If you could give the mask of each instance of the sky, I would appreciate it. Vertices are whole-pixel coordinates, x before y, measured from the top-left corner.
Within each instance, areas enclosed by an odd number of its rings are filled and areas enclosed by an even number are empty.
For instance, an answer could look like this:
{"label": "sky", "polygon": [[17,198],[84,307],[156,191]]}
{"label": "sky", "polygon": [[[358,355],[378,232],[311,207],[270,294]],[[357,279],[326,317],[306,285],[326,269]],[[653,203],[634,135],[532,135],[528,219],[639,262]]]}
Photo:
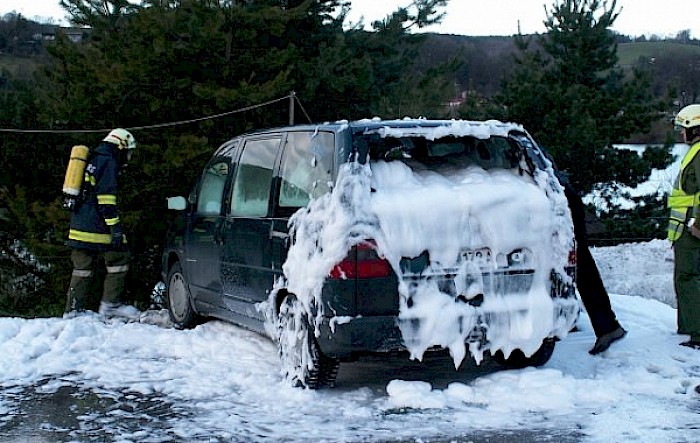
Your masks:
{"label": "sky", "polygon": [[[689,337],[676,334],[676,313],[672,281],[673,253],[666,239],[592,249],[616,313],[628,335],[597,357],[587,354],[596,339],[585,311],[574,328],[561,330],[552,358],[541,368],[501,370],[471,351],[473,358],[463,358],[448,311],[429,286],[421,289],[413,311],[402,304],[400,313],[439,317],[431,334],[422,331],[408,347],[414,358],[398,357],[341,364],[335,389],[314,391],[291,387],[282,374],[285,369],[272,339],[226,323],[211,320],[189,330],[173,329],[164,310],[146,310],[138,322],[127,323],[90,314],[75,317],[38,319],[0,318],[0,441],[34,436],[46,441],[187,442],[191,441],[314,442],[445,442],[512,441],[696,443],[700,424],[700,395],[693,389],[700,384],[700,352],[678,345]],[[314,296],[319,275],[324,275],[347,244],[333,244],[350,225],[360,234],[371,234],[390,262],[413,248],[429,248],[432,257],[464,242],[486,241],[494,248],[513,248],[520,242],[533,242],[551,236],[552,229],[564,236],[568,222],[557,214],[560,200],[554,197],[550,209],[537,195],[543,176],[536,174],[533,180],[476,170],[452,170],[440,176],[404,169],[401,162],[375,162],[370,173],[362,166],[341,176],[332,195],[314,200],[293,223],[298,235],[283,268],[290,288]],[[504,332],[525,347],[541,337],[537,322],[552,331],[552,306],[542,303],[540,286],[533,284],[528,295],[523,295],[536,315],[526,313],[511,319]],[[543,266],[561,266],[559,245],[549,243]],[[443,344],[451,353],[443,356],[424,351],[421,345],[448,337]],[[455,211],[476,210],[461,220],[434,203],[449,198]],[[502,221],[496,219],[487,206],[488,199],[500,201]],[[411,224],[396,215],[399,208],[416,209]],[[504,296],[500,308],[512,308],[516,300]],[[503,331],[493,333],[494,341],[504,349]],[[493,181],[488,193],[478,186],[486,179]],[[42,404],[52,405],[61,415],[41,410]],[[336,203],[343,201],[356,210],[350,214]],[[401,231],[404,242],[389,241]],[[527,202],[507,200],[508,193]],[[475,191],[465,197],[465,184]],[[536,204],[535,214],[523,207]],[[511,434],[511,440],[490,438]],[[487,130],[498,134],[498,127],[491,125]],[[417,194],[416,187],[426,188],[425,194]],[[514,222],[520,214],[530,220]]]}
{"label": "sky", "polygon": [[[475,35],[512,35],[517,33],[519,29],[524,34],[545,32],[543,22],[546,18],[545,5],[550,8],[554,0],[451,0],[446,10],[447,14],[442,24],[428,31],[449,34]],[[693,38],[700,38],[700,2],[689,0],[618,0],[617,4],[622,10],[613,29],[622,34],[633,36],[645,35],[674,36],[681,30],[690,30]],[[0,0],[0,14],[16,11],[28,17],[52,17],[60,21],[64,16],[64,11],[60,8],[58,0]],[[383,18],[400,6],[407,6],[410,0],[352,0],[352,13],[349,19],[356,23],[362,16],[367,25],[374,20]]]}

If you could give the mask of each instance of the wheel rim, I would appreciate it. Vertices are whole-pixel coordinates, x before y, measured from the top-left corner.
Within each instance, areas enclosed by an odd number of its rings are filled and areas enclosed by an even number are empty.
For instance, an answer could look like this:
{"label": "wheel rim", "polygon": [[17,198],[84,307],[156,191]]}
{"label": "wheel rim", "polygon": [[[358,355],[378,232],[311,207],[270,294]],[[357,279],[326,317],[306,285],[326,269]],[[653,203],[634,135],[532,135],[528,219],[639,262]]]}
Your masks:
{"label": "wheel rim", "polygon": [[170,282],[168,294],[170,311],[176,321],[182,321],[185,317],[189,309],[189,295],[185,280],[181,273],[176,273],[172,275]]}

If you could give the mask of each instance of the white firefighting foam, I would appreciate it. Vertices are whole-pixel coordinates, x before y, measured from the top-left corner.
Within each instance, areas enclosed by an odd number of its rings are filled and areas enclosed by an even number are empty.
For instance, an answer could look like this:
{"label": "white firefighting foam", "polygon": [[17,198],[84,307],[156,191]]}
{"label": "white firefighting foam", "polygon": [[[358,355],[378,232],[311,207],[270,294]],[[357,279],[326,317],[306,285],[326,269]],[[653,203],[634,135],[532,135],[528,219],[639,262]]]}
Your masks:
{"label": "white firefighting foam", "polygon": [[[507,357],[516,347],[529,356],[539,348],[544,338],[554,335],[565,336],[571,324],[554,324],[553,305],[546,282],[552,269],[563,274],[569,251],[573,248],[570,217],[564,196],[546,191],[551,184],[550,176],[540,170],[532,177],[505,170],[486,171],[477,167],[452,172],[449,177],[426,171],[412,171],[405,163],[377,161],[368,166],[353,162],[342,166],[333,192],[313,201],[289,220],[294,240],[283,268],[285,280],[277,283],[297,296],[308,312],[316,312],[319,322],[324,313],[311,307],[319,307],[323,281],[334,266],[346,256],[351,246],[367,239],[374,239],[379,254],[387,259],[399,277],[400,305],[399,323],[403,340],[412,357],[420,360],[427,349],[438,346],[449,349],[457,368],[469,350],[478,363],[482,358],[484,350],[475,344],[465,347],[466,338],[477,325],[476,308],[441,291],[435,281],[408,279],[401,272],[401,257],[415,257],[427,250],[434,267],[458,269],[454,284],[466,296],[480,291],[487,282],[481,281],[481,272],[473,262],[465,261],[463,251],[489,248],[493,258],[524,247],[531,251],[536,271],[529,291],[488,298],[479,309],[495,313],[487,335],[491,351],[502,350]],[[415,129],[387,129],[382,136],[400,137],[408,134],[434,138],[450,135],[475,135],[483,139],[493,134],[503,135],[503,125],[456,125],[451,132],[445,128],[416,135]],[[489,266],[498,266],[495,259]]]}

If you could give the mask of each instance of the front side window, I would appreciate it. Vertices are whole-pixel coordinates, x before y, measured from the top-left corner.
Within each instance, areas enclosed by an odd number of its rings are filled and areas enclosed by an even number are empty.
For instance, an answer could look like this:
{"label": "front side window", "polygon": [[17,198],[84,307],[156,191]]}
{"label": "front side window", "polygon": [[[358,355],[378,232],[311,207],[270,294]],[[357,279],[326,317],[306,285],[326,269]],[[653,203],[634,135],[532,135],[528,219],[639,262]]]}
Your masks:
{"label": "front side window", "polygon": [[227,178],[230,172],[230,165],[228,159],[220,159],[212,162],[206,169],[201,180],[197,200],[197,213],[203,215],[210,216],[219,215],[221,211],[224,191]]}
{"label": "front side window", "polygon": [[231,200],[231,212],[232,216],[261,217],[267,215],[272,182],[274,162],[278,152],[281,138],[276,137],[247,141],[242,152],[233,186]]}
{"label": "front side window", "polygon": [[281,167],[281,185],[279,201],[279,207],[302,207],[307,205],[309,201],[326,193],[330,190],[332,179],[333,159],[335,138],[333,133],[323,132],[290,132],[288,136]]}

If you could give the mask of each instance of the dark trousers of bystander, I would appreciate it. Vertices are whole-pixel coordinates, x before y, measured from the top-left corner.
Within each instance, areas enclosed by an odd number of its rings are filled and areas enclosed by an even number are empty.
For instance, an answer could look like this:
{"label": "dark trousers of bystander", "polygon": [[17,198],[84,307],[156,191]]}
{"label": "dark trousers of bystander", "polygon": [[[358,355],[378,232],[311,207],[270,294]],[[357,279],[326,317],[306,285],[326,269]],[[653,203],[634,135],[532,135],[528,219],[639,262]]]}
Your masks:
{"label": "dark trousers of bystander", "polygon": [[574,234],[577,245],[577,286],[581,299],[589,317],[594,331],[597,337],[601,337],[614,331],[620,326],[612,309],[608,293],[604,285],[597,266],[588,246],[587,233],[585,221],[585,206],[579,194],[568,184],[563,184],[571,213],[574,227]]}

